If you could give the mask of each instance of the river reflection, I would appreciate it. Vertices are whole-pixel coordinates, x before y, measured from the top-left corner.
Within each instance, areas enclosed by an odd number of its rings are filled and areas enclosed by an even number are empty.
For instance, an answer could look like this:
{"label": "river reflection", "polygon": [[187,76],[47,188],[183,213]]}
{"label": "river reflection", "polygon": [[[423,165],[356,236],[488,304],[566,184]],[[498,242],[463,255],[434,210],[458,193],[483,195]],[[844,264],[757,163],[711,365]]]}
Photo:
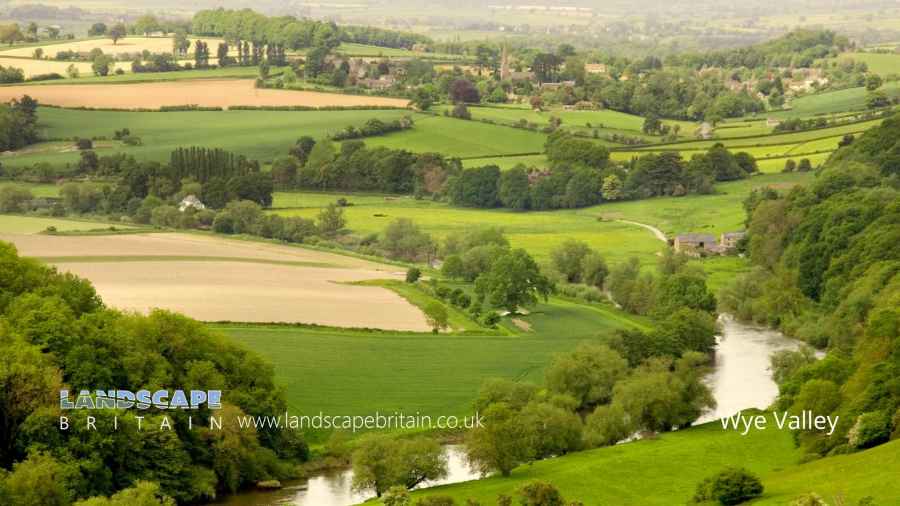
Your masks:
{"label": "river reflection", "polygon": [[[212,504],[223,506],[266,506],[281,505],[304,506],[347,506],[360,503],[373,496],[373,493],[359,493],[351,491],[353,474],[351,469],[322,474],[305,480],[286,483],[284,488],[274,491],[257,491],[240,493],[226,498],[222,501]],[[419,488],[466,481],[479,478],[468,467],[462,447],[458,445],[449,445],[444,447],[448,460],[448,476],[441,480],[423,483]]]}
{"label": "river reflection", "polygon": [[714,370],[707,378],[707,382],[717,402],[717,407],[700,418],[697,423],[702,423],[733,415],[744,408],[768,408],[777,397],[778,387],[772,378],[770,358],[773,353],[787,349],[794,350],[799,348],[800,342],[788,338],[779,332],[764,328],[750,326],[734,321],[731,317],[724,316],[720,318],[723,332],[719,339],[716,354],[716,362]]}

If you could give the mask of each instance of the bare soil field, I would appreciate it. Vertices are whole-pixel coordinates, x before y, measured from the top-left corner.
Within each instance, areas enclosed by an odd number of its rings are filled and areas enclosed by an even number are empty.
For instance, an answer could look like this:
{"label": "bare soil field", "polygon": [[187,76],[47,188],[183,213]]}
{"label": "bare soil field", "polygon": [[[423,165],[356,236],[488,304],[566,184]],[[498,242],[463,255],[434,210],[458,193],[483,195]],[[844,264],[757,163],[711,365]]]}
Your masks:
{"label": "bare soil field", "polygon": [[152,234],[89,236],[9,235],[0,235],[0,240],[14,243],[22,255],[41,258],[63,270],[90,279],[105,302],[115,308],[145,312],[153,308],[170,309],[204,321],[312,323],[333,326],[425,331],[429,328],[421,312],[393,291],[379,287],[350,285],[346,283],[370,279],[402,279],[403,272],[396,268],[359,259],[299,248],[183,234]]}
{"label": "bare soil field", "polygon": [[[172,37],[125,37],[114,44],[112,39],[92,39],[39,46],[33,46],[17,48],[0,51],[0,56],[32,57],[36,48],[41,47],[46,58],[53,58],[60,51],[90,52],[92,49],[99,48],[106,54],[112,55],[141,53],[145,50],[155,53],[172,53],[173,49]],[[195,40],[202,40],[209,45],[211,53],[215,54],[219,43],[223,39],[215,38],[198,38],[190,37],[192,52]]]}
{"label": "bare soil field", "polygon": [[125,84],[70,84],[31,86],[25,85],[0,87],[0,101],[5,102],[27,94],[44,104],[68,107],[83,107],[125,109],[145,108],[156,109],[164,106],[193,105],[208,107],[227,107],[240,105],[257,106],[302,106],[315,107],[338,106],[387,106],[406,107],[408,100],[394,98],[337,94],[307,91],[298,91],[255,88],[253,80],[225,80],[194,80]]}

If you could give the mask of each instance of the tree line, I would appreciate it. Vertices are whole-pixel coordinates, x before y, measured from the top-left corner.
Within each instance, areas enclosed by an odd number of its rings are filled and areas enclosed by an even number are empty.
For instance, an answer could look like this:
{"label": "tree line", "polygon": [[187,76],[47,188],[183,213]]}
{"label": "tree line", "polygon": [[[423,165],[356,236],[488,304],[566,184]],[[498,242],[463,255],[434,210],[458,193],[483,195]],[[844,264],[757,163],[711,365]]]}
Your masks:
{"label": "tree line", "polygon": [[609,151],[598,143],[574,137],[561,131],[556,131],[548,137],[545,149],[551,167],[544,170],[527,169],[523,164],[503,172],[496,166],[487,166],[463,170],[448,180],[446,194],[450,202],[457,206],[486,208],[503,207],[515,210],[542,210],[586,207],[606,201],[712,193],[714,183],[745,178],[759,171],[753,156],[745,152],[733,154],[719,143],[685,161],[679,152],[651,153],[637,158],[621,166],[609,163]]}

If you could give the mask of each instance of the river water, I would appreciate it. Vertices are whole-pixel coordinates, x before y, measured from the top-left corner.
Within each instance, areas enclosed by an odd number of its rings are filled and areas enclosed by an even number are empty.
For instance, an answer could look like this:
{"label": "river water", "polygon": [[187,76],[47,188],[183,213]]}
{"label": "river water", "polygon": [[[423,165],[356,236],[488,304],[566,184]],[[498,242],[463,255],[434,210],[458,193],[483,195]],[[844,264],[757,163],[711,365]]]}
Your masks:
{"label": "river water", "polygon": [[[714,371],[708,376],[707,381],[717,401],[717,407],[699,419],[697,423],[707,422],[733,414],[742,409],[768,407],[777,396],[778,388],[772,379],[769,359],[772,353],[786,349],[796,349],[800,343],[772,330],[745,325],[723,316],[720,320],[723,331],[718,344]],[[276,491],[250,491],[231,496],[213,504],[220,506],[265,506],[280,505],[303,506],[347,506],[359,503],[369,498],[373,494],[353,492],[351,486],[352,470],[340,470],[318,475],[305,480],[286,483],[284,488]],[[445,447],[447,453],[449,473],[444,480],[424,483],[422,487],[466,481],[479,478],[467,466],[461,446],[450,445]]]}

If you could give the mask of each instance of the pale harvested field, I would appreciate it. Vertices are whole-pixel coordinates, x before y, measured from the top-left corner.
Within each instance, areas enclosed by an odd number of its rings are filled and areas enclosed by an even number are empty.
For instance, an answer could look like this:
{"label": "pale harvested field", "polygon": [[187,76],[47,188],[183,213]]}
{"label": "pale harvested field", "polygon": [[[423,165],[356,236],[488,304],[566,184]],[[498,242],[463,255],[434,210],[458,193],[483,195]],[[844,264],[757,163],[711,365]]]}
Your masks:
{"label": "pale harvested field", "polygon": [[140,234],[134,235],[86,236],[0,235],[0,240],[14,242],[22,255],[41,258],[59,268],[90,280],[107,305],[121,309],[146,312],[153,308],[162,308],[180,312],[203,321],[267,322],[299,322],[335,326],[424,331],[429,329],[421,312],[397,294],[384,288],[341,284],[370,279],[402,279],[403,272],[393,267],[344,256],[298,248],[182,234]]}
{"label": "pale harvested field", "polygon": [[[27,57],[32,57],[34,50],[41,47],[46,58],[54,58],[57,53],[63,51],[89,52],[93,49],[98,48],[106,54],[114,55],[140,53],[147,50],[153,53],[173,53],[172,37],[125,37],[114,44],[112,39],[93,39],[53,44],[17,48],[0,51],[0,55]],[[222,39],[214,38],[198,38],[189,37],[192,45],[189,52],[193,52],[193,45],[196,39],[202,40],[209,44],[211,54],[216,54],[216,50]]]}
{"label": "pale harvested field", "polygon": [[[41,74],[57,73],[67,78],[67,70],[70,65],[74,65],[78,69],[80,77],[93,76],[92,66],[89,62],[62,62],[50,60],[40,60],[16,58],[8,58],[0,56],[0,66],[7,67],[12,67],[22,69],[26,78]],[[117,62],[111,72],[116,68],[120,68],[127,72],[130,72],[130,63],[126,62]]]}
{"label": "pale harvested field", "polygon": [[86,107],[122,109],[147,108],[190,104],[209,107],[228,107],[238,105],[261,106],[306,106],[313,107],[336,106],[389,106],[406,107],[408,100],[383,97],[349,95],[304,91],[298,91],[255,88],[253,80],[191,80],[128,84],[72,84],[29,86],[0,86],[0,101],[5,102],[27,93],[41,103],[67,107]]}

